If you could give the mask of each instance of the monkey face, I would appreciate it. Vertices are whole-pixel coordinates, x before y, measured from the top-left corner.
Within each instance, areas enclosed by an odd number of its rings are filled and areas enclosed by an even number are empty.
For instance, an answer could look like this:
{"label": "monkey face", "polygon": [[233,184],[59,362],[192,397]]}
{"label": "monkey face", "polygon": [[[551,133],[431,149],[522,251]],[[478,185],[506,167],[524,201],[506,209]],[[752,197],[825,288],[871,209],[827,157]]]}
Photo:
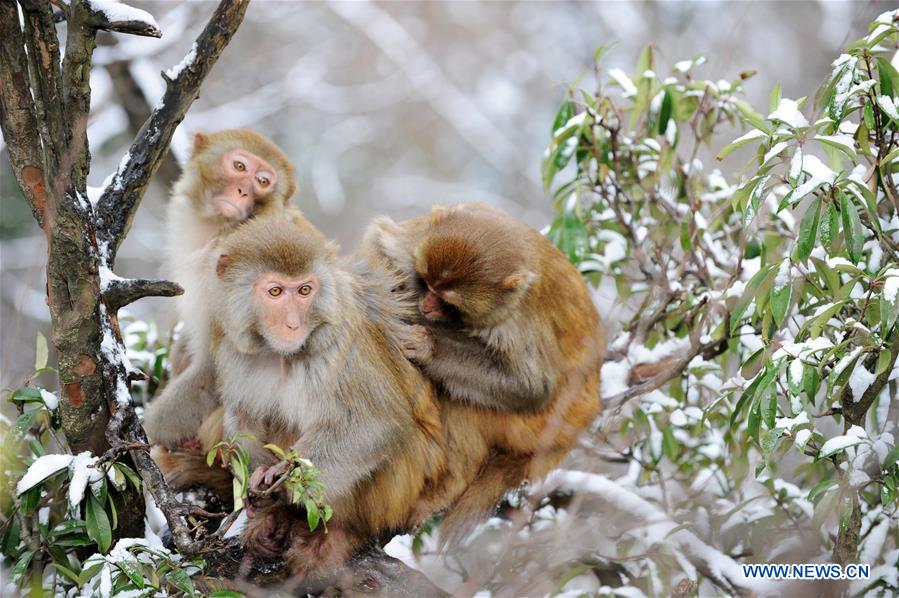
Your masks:
{"label": "monkey face", "polygon": [[258,277],[252,288],[257,319],[257,329],[273,351],[285,355],[294,354],[302,348],[310,332],[310,314],[320,285],[316,276],[312,274],[292,278],[276,272],[267,272]]}
{"label": "monkey face", "polygon": [[211,197],[213,206],[220,216],[230,221],[240,221],[246,219],[252,212],[256,204],[267,199],[275,189],[277,182],[276,170],[264,159],[244,149],[234,149],[223,153],[221,161],[221,189]]}

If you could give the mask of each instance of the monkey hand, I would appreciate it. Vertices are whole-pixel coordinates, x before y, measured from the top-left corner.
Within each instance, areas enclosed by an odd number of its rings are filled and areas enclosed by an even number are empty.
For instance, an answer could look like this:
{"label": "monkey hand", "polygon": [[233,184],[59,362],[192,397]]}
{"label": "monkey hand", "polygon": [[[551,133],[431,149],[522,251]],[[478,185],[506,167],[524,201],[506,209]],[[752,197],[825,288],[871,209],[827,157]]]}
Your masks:
{"label": "monkey hand", "polygon": [[434,346],[434,339],[430,331],[425,327],[421,325],[403,326],[397,333],[397,339],[406,358],[418,364],[423,365],[429,364],[433,356]]}
{"label": "monkey hand", "polygon": [[181,443],[181,447],[188,450],[195,450],[199,451],[203,448],[201,442],[196,436],[194,436],[187,438],[183,439]]}
{"label": "monkey hand", "polygon": [[286,461],[280,461],[274,465],[268,467],[264,466],[258,466],[249,479],[248,500],[248,517],[254,517],[256,509],[261,509],[287,500],[286,490],[280,477],[287,471],[288,465]]}

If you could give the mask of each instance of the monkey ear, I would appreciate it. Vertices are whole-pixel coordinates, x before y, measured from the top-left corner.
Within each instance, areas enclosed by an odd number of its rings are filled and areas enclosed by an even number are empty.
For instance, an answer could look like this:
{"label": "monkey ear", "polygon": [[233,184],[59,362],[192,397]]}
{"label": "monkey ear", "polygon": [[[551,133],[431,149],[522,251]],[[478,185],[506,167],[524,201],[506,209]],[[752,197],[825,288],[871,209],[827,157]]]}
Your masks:
{"label": "monkey ear", "polygon": [[216,266],[216,273],[219,278],[222,278],[227,270],[230,266],[232,262],[232,257],[228,254],[223,253],[219,257]]}
{"label": "monkey ear", "polygon": [[522,291],[527,289],[538,276],[535,272],[528,270],[524,270],[507,276],[500,281],[499,286],[500,289],[508,291]]}
{"label": "monkey ear", "polygon": [[204,150],[208,146],[209,142],[209,137],[205,133],[197,132],[194,137],[193,146],[193,154],[195,155]]}

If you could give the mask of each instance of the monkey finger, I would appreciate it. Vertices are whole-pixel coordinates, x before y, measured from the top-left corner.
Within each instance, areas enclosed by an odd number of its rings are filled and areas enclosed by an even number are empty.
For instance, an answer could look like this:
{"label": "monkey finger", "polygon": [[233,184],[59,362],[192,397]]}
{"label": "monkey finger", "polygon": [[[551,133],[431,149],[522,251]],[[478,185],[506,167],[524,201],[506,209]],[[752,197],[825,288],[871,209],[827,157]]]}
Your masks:
{"label": "monkey finger", "polygon": [[267,487],[264,483],[266,472],[266,468],[263,466],[259,466],[254,471],[249,480],[249,489],[251,493],[258,493],[264,491],[265,487]]}

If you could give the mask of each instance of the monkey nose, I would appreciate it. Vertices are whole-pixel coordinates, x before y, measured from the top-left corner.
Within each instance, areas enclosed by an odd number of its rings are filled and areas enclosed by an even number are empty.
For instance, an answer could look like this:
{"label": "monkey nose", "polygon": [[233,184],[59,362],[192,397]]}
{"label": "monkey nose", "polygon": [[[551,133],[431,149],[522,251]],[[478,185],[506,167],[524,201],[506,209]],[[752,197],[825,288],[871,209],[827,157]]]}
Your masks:
{"label": "monkey nose", "polygon": [[297,324],[293,324],[287,323],[286,326],[289,330],[294,331],[298,330],[299,329],[299,325]]}

